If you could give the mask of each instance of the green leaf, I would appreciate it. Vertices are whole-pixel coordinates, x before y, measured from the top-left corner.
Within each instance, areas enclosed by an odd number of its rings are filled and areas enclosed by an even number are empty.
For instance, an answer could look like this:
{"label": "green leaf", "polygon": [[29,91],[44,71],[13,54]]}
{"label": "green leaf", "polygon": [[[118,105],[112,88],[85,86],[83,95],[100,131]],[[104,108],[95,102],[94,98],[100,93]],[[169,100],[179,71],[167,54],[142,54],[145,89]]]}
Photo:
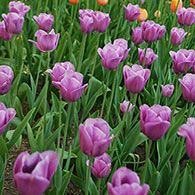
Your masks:
{"label": "green leaf", "polygon": [[0,136],[0,147],[1,145],[0,154],[1,158],[5,160],[6,156],[7,158],[8,153],[8,149],[4,140],[2,136]]}

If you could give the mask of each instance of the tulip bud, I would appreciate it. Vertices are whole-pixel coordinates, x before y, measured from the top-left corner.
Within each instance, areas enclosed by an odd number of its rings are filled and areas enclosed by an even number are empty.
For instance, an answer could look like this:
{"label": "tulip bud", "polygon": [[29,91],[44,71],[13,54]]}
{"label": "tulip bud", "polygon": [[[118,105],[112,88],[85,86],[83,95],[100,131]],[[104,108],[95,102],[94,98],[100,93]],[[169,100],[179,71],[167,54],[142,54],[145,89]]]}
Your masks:
{"label": "tulip bud", "polygon": [[9,10],[10,12],[14,12],[24,17],[29,11],[30,9],[30,7],[25,5],[25,4],[20,1],[15,2],[17,1],[11,1],[9,4]]}
{"label": "tulip bud", "polygon": [[97,3],[102,6],[106,5],[108,2],[108,0],[97,0]]}
{"label": "tulip bud", "polygon": [[139,22],[143,22],[144,21],[148,18],[148,14],[146,9],[141,9],[140,7],[140,13],[137,19]]}
{"label": "tulip bud", "polygon": [[161,12],[158,10],[156,10],[154,14],[154,15],[156,18],[160,18],[160,16]]}
{"label": "tulip bud", "polygon": [[163,96],[168,98],[171,97],[172,94],[174,90],[174,85],[170,85],[168,84],[164,86],[162,85],[161,84]]}
{"label": "tulip bud", "polygon": [[5,23],[3,20],[1,23],[0,21],[0,36],[2,39],[7,41],[12,39],[12,35],[11,34],[7,32],[6,28]]}
{"label": "tulip bud", "polygon": [[140,14],[140,9],[138,5],[133,5],[130,3],[126,6],[128,7],[124,6],[125,12],[125,18],[131,22],[136,21],[134,20],[138,20],[137,19]]}
{"label": "tulip bud", "polygon": [[147,106],[149,105],[143,104],[145,105],[140,106],[140,111],[141,109],[140,115],[141,127],[142,131],[149,139],[154,140],[160,139],[165,134],[168,129],[170,125],[171,117],[170,119],[171,114],[171,110],[169,107],[165,106],[158,105],[154,105],[151,107]]}
{"label": "tulip bud", "polygon": [[183,28],[179,28],[175,27],[171,29],[171,43],[176,46],[180,45],[183,41],[184,37],[187,35],[187,31],[186,33]]}
{"label": "tulip bud", "polygon": [[[182,9],[182,0],[172,0],[171,3],[171,11],[174,12],[176,11],[176,7],[178,11],[181,7]],[[178,8],[177,6],[178,4]],[[179,2],[178,3],[178,1],[179,1]]]}
{"label": "tulip bud", "polygon": [[79,0],[70,0],[68,1],[72,4],[78,4],[79,2]]}
{"label": "tulip bud", "polygon": [[79,140],[81,151],[85,154],[89,156],[93,156],[95,157],[100,156],[107,151],[111,141],[113,140],[114,136],[115,135],[113,135],[109,137],[110,132],[110,128],[108,124],[105,120],[98,118],[90,118],[85,121],[85,124],[80,124],[79,127]]}
{"label": "tulip bud", "polygon": [[129,104],[130,102],[125,100],[120,104],[120,108],[121,112],[125,113],[127,110],[129,105],[129,109],[128,112],[129,112],[136,106],[131,104],[130,103],[130,107]]}
{"label": "tulip bud", "polygon": [[195,0],[190,0],[190,5],[193,9],[195,5]]}
{"label": "tulip bud", "polygon": [[142,43],[144,40],[142,38],[142,28],[140,27],[136,27],[134,30],[132,27],[132,40],[134,43],[134,44],[138,45]]}

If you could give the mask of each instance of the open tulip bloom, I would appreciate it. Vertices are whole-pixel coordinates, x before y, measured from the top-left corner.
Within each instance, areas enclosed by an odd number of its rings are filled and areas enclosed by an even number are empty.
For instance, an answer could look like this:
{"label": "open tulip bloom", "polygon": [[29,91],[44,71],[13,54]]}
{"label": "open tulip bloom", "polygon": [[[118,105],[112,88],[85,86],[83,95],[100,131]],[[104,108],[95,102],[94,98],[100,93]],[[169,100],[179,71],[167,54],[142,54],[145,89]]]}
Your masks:
{"label": "open tulip bloom", "polygon": [[0,23],[0,36],[2,39],[7,41],[12,39],[12,35],[8,32],[7,31],[5,24],[5,22],[3,21],[1,22]]}
{"label": "open tulip bloom", "polygon": [[138,20],[137,19],[140,14],[140,10],[139,5],[133,5],[130,3],[126,6],[128,7],[124,6],[125,12],[125,18],[131,22],[136,21],[134,20]]}
{"label": "open tulip bloom", "polygon": [[24,17],[29,11],[30,9],[31,8],[20,1],[11,1],[9,4],[9,10],[10,12],[14,12]]}

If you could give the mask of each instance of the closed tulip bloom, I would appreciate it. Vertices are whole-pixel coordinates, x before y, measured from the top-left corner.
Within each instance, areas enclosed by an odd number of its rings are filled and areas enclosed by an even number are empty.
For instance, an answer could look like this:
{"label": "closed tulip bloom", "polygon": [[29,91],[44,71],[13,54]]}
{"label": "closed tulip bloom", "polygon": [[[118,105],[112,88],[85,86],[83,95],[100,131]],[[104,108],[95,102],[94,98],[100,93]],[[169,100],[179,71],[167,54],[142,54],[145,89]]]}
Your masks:
{"label": "closed tulip bloom", "polygon": [[149,185],[146,184],[142,185],[141,186],[139,177],[136,172],[134,172],[129,169],[125,167],[120,167],[122,168],[117,169],[112,177],[112,183],[107,182],[108,190],[108,195],[147,195],[149,190]]}
{"label": "closed tulip bloom", "polygon": [[78,4],[79,2],[79,0],[70,0],[68,1],[72,4]]}
{"label": "closed tulip bloom", "polygon": [[9,10],[10,12],[14,12],[24,17],[29,11],[30,9],[31,8],[20,1],[11,1],[9,4]]}
{"label": "closed tulip bloom", "polygon": [[129,105],[129,108],[128,112],[129,112],[136,106],[131,104],[130,105],[130,107],[129,104],[130,102],[125,100],[120,104],[120,110],[124,113],[127,111]]}
{"label": "closed tulip bloom", "polygon": [[5,130],[7,126],[14,117],[15,117],[16,113],[15,109],[11,108],[8,108],[8,110],[2,102],[0,102],[0,135],[2,135]]}
{"label": "closed tulip bloom", "polygon": [[46,31],[46,32],[50,30],[53,24],[54,20],[54,16],[50,14],[42,13],[41,12],[37,18],[37,16],[33,16],[34,19],[37,23],[40,30],[42,30]]}
{"label": "closed tulip bloom", "polygon": [[132,27],[132,40],[134,43],[134,44],[138,45],[142,43],[144,40],[142,38],[142,28],[140,27],[136,27],[134,30]]}
{"label": "closed tulip bloom", "polygon": [[161,84],[163,96],[168,98],[171,97],[172,94],[174,90],[174,85],[172,85],[168,84],[164,86],[162,85]]}
{"label": "closed tulip bloom", "polygon": [[[148,66],[154,62],[158,57],[151,48],[147,48],[147,51],[145,57],[145,61],[144,66]],[[143,64],[144,57],[145,51],[145,49],[141,50],[143,49],[138,48],[139,56],[139,62],[142,66]]]}
{"label": "closed tulip bloom", "polygon": [[108,2],[108,0],[97,0],[97,3],[102,6],[106,5]]}
{"label": "closed tulip bloom", "polygon": [[46,151],[42,153],[36,152],[30,155],[27,151],[25,151],[20,154],[17,158],[14,164],[14,169],[13,173],[14,177],[14,181],[15,185],[19,192],[23,195],[43,195],[44,191],[48,188],[53,175],[55,172],[58,166],[59,162],[59,158],[57,152],[51,151]]}
{"label": "closed tulip bloom", "polygon": [[[182,8],[182,0],[172,0],[171,3],[171,7],[170,8],[172,12],[175,12],[176,11],[176,7],[179,11],[180,8]],[[179,1],[179,2],[178,3],[178,1]],[[177,7],[177,6],[178,6],[179,7]]]}
{"label": "closed tulip bloom", "polygon": [[4,20],[6,28],[7,31],[11,34],[19,34],[21,32],[24,22],[24,17],[14,12],[10,12],[12,13],[8,13],[6,16],[6,14],[2,14],[2,16]]}
{"label": "closed tulip bloom", "polygon": [[149,105],[143,104],[145,105],[140,106],[140,111],[141,109],[140,115],[141,127],[142,131],[149,139],[153,140],[157,140],[164,136],[170,126],[170,122],[171,120],[170,115],[171,117],[171,110],[169,107],[165,106],[158,105],[154,105],[151,107],[147,106]]}
{"label": "closed tulip bloom", "polygon": [[148,69],[143,69],[143,67],[139,65],[136,64],[131,67],[130,67],[126,65],[124,66],[123,71],[125,85],[128,91],[129,91],[134,94],[141,92],[143,90],[150,75],[150,70]]}
{"label": "closed tulip bloom", "polygon": [[181,136],[187,139],[186,144],[186,150],[187,154],[191,160],[195,161],[195,118],[193,117],[190,118],[188,118],[187,123],[187,124],[182,125],[177,133]]}
{"label": "closed tulip bloom", "polygon": [[183,26],[192,26],[195,22],[195,9],[193,8],[182,8],[178,10],[176,14],[177,14],[178,18],[178,23]]}
{"label": "closed tulip bloom", "polygon": [[176,46],[180,45],[183,41],[184,37],[187,35],[187,31],[186,33],[183,28],[179,28],[175,27],[173,29],[172,27],[171,34],[171,43]]}
{"label": "closed tulip bloom", "polygon": [[137,19],[139,22],[143,22],[144,21],[148,18],[148,14],[146,9],[144,9],[140,8],[140,13]]}
{"label": "closed tulip bloom", "polygon": [[110,23],[110,19],[109,14],[106,14],[102,12],[96,11],[95,10],[92,14],[94,26],[94,30],[98,32],[105,32],[108,27],[109,23]]}
{"label": "closed tulip bloom", "polygon": [[94,25],[92,16],[93,10],[87,9],[85,10],[79,10],[79,15],[80,15],[79,19],[80,21],[81,31],[86,34],[90,33],[94,28]]}
{"label": "closed tulip bloom", "polygon": [[195,74],[187,73],[189,74],[187,74],[182,78],[184,79],[179,79],[179,81],[182,87],[182,91],[183,97],[186,101],[191,102],[195,102]]}
{"label": "closed tulip bloom", "polygon": [[113,135],[109,137],[110,132],[110,128],[108,124],[105,120],[98,118],[90,118],[85,121],[85,124],[80,124],[79,127],[79,140],[81,151],[85,154],[89,156],[93,156],[95,157],[100,156],[106,152],[110,144],[114,137],[114,135]]}
{"label": "closed tulip bloom", "polygon": [[143,5],[145,0],[140,0],[140,4]]}
{"label": "closed tulip bloom", "polygon": [[50,73],[52,78],[52,83],[56,88],[60,88],[60,83],[63,78],[64,78],[64,74],[68,71],[72,71],[74,72],[75,70],[74,65],[72,63],[68,62],[63,62],[65,63],[56,63],[53,68],[53,70],[49,69],[46,72]]}
{"label": "closed tulip bloom", "polygon": [[13,78],[14,77],[12,69],[8,66],[4,65],[1,65],[0,68],[0,95],[2,95],[6,94],[9,90],[10,89]]}
{"label": "closed tulip bloom", "polygon": [[170,51],[169,53],[173,60],[174,66],[173,68],[175,73],[179,75],[182,73],[186,73],[193,65],[195,62],[195,51],[193,50],[180,49],[178,52]]}
{"label": "closed tulip bloom", "polygon": [[86,86],[87,88],[88,84],[83,85],[83,75],[81,73],[72,71],[66,71],[62,80],[57,84],[58,86],[56,87],[60,88],[61,95],[62,97],[65,101],[74,102],[78,100],[81,96]]}
{"label": "closed tulip bloom", "polygon": [[195,5],[195,0],[190,0],[190,6],[193,8]]}
{"label": "closed tulip bloom", "polygon": [[103,155],[96,157],[91,167],[92,173],[95,177],[99,178],[103,178],[107,177],[110,172],[111,168],[111,161],[110,156],[106,153],[103,154]]}
{"label": "closed tulip bloom", "polygon": [[156,10],[154,14],[154,15],[156,18],[160,18],[161,12],[158,10]]}
{"label": "closed tulip bloom", "polygon": [[7,41],[12,39],[12,35],[11,34],[7,32],[6,28],[5,23],[3,20],[1,23],[0,21],[0,36],[2,39]]}
{"label": "closed tulip bloom", "polygon": [[137,19],[140,14],[140,10],[139,5],[133,5],[130,3],[126,6],[128,7],[124,6],[125,12],[125,17],[128,21],[132,22],[136,20],[137,20]]}
{"label": "closed tulip bloom", "polygon": [[54,30],[52,28],[52,31],[48,34],[44,31],[43,30],[39,30],[35,33],[35,37],[37,37],[37,42],[33,41],[34,40],[29,40],[29,42],[31,42],[35,44],[36,48],[40,50],[42,52],[49,52],[55,50],[57,46],[60,34],[55,34]]}
{"label": "closed tulip bloom", "polygon": [[157,33],[157,40],[161,40],[163,37],[166,31],[165,25],[162,25],[162,26],[158,24],[156,24],[157,30],[158,28]]}

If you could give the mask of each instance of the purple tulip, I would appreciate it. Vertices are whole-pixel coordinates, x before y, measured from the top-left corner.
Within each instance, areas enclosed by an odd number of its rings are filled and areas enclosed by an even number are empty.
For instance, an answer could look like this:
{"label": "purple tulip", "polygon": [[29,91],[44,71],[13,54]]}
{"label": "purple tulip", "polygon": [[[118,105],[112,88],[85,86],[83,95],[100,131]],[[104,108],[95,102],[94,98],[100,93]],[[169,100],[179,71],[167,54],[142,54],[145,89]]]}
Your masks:
{"label": "purple tulip", "polygon": [[36,152],[30,155],[27,151],[25,151],[20,154],[17,158],[14,165],[14,169],[13,173],[14,177],[14,182],[16,187],[22,195],[43,195],[44,191],[48,188],[53,175],[55,172],[58,166],[59,162],[59,158],[57,152],[51,151],[46,151],[42,153]]}
{"label": "purple tulip", "polygon": [[92,14],[94,26],[94,30],[98,32],[105,32],[108,27],[109,23],[110,23],[110,19],[109,14],[106,14],[102,12],[96,11],[95,10]]}
{"label": "purple tulip", "polygon": [[165,26],[160,26],[160,25],[155,23],[154,21],[150,20],[146,21],[148,22],[142,22],[142,37],[144,41],[149,42],[154,42],[154,41],[162,39],[162,38],[164,35],[166,31]]}
{"label": "purple tulip", "polygon": [[149,105],[143,104],[145,105],[140,106],[140,111],[141,109],[140,115],[141,127],[142,131],[149,139],[154,140],[160,139],[166,132],[168,129],[170,125],[170,120],[171,120],[170,116],[171,114],[171,110],[169,107],[165,106],[158,105],[154,105],[151,107],[147,106]]}
{"label": "purple tulip", "polygon": [[8,66],[4,65],[1,65],[0,68],[0,95],[6,94],[9,90],[10,89],[13,78],[14,77],[12,69]]}
{"label": "purple tulip", "polygon": [[123,71],[125,85],[128,91],[129,91],[134,94],[138,93],[143,90],[150,75],[150,70],[148,69],[143,69],[142,66],[136,64],[131,67],[130,67],[126,65],[124,66]]}
{"label": "purple tulip", "polygon": [[78,100],[81,96],[86,86],[87,88],[88,84],[83,85],[83,75],[81,73],[72,71],[66,71],[61,82],[57,83],[56,84],[58,88],[60,88],[61,95],[62,97],[65,101],[74,102]]}
{"label": "purple tulip", "polygon": [[187,34],[188,33],[183,30],[185,29],[175,27],[173,29],[172,27],[171,34],[171,43],[176,46],[180,45],[183,41],[184,38]]}
{"label": "purple tulip", "polygon": [[178,17],[178,23],[183,26],[192,26],[195,22],[195,9],[191,8],[181,8],[179,9],[178,9],[177,13],[176,13]]}
{"label": "purple tulip", "polygon": [[129,108],[128,112],[129,112],[136,106],[131,104],[130,105],[130,107],[129,104],[130,102],[125,100],[120,104],[120,110],[124,113],[127,111],[129,105]]}
{"label": "purple tulip", "polygon": [[[155,54],[151,48],[147,48],[147,51],[145,57],[145,61],[144,66],[148,66],[154,62],[158,57],[159,56]],[[138,48],[139,56],[139,62],[142,66],[143,64],[144,57],[145,51],[145,49],[141,50],[143,49]]]}
{"label": "purple tulip", "polygon": [[145,0],[140,0],[140,4],[143,5]]}
{"label": "purple tulip", "polygon": [[190,158],[194,161],[195,161],[195,119],[194,117],[192,118],[188,118],[187,123],[187,124],[182,125],[179,130],[178,132],[178,136],[179,135],[187,139],[186,144],[186,150],[187,154],[189,157]]}
{"label": "purple tulip", "polygon": [[136,173],[125,167],[120,167],[122,168],[117,169],[112,177],[112,184],[108,182],[107,184],[108,188],[108,195],[147,195],[149,190],[149,185],[145,184],[144,185],[140,185],[140,181],[139,177]]}
{"label": "purple tulip", "polygon": [[0,102],[0,135],[2,135],[5,130],[7,126],[10,122],[15,116],[16,115],[16,111],[12,108],[8,108],[8,110],[2,102]]}
{"label": "purple tulip", "polygon": [[94,28],[94,24],[92,15],[93,11],[94,10],[87,9],[85,10],[79,10],[79,15],[80,15],[79,19],[80,21],[81,31],[86,34],[89,34]]}
{"label": "purple tulip", "polygon": [[17,1],[11,1],[9,4],[9,10],[10,12],[14,12],[24,17],[29,11],[30,9],[30,7],[25,5],[25,4],[20,1],[15,2]]}
{"label": "purple tulip", "polygon": [[52,28],[52,31],[48,34],[44,31],[43,30],[39,30],[35,33],[35,37],[37,37],[37,42],[36,42],[32,40],[27,40],[30,42],[34,43],[37,49],[38,49],[42,52],[49,52],[55,50],[57,46],[60,34],[55,34],[54,30]]}
{"label": "purple tulip", "polygon": [[10,12],[12,13],[8,13],[6,16],[6,14],[2,14],[2,16],[4,20],[7,32],[9,32],[11,34],[19,34],[21,32],[24,22],[24,17],[14,12]]}
{"label": "purple tulip", "polygon": [[5,23],[3,20],[1,23],[0,21],[0,36],[2,39],[7,41],[12,39],[12,35],[11,34],[7,32],[6,28]]}
{"label": "purple tulip", "polygon": [[174,85],[172,85],[168,84],[164,86],[162,85],[161,84],[163,96],[168,98],[171,97],[172,94],[174,90]]}
{"label": "purple tulip", "polygon": [[182,73],[185,73],[192,67],[195,62],[195,51],[193,50],[180,49],[178,52],[170,51],[169,53],[172,58],[174,63],[174,67],[173,68],[175,73],[179,75]]}
{"label": "purple tulip", "polygon": [[50,14],[42,13],[41,12],[37,18],[37,16],[33,16],[34,19],[37,23],[40,30],[42,30],[46,31],[46,32],[50,30],[53,24],[54,20],[54,16]]}
{"label": "purple tulip", "polygon": [[75,70],[74,65],[72,63],[68,62],[63,62],[65,63],[56,63],[53,68],[53,70],[49,69],[45,71],[49,73],[50,73],[52,78],[52,83],[56,88],[60,88],[60,83],[63,78],[64,78],[64,73],[65,75],[66,71],[72,71],[74,72]]}
{"label": "purple tulip", "polygon": [[[111,169],[111,161],[110,156],[106,153],[103,154],[103,155],[96,157],[91,167],[92,173],[95,177],[99,178],[103,178],[107,177]],[[89,161],[87,161],[87,166],[89,166]]]}
{"label": "purple tulip", "polygon": [[93,156],[95,157],[100,156],[107,151],[111,141],[113,140],[114,136],[115,135],[113,135],[109,137],[110,132],[110,128],[108,124],[105,120],[98,118],[91,118],[86,120],[84,125],[82,124],[79,125],[79,140],[81,151],[85,154],[89,156]]}
{"label": "purple tulip", "polygon": [[179,81],[182,87],[182,91],[183,97],[186,101],[193,102],[195,102],[195,74],[187,73],[189,74],[187,74],[182,78],[184,79],[179,79]]}
{"label": "purple tulip", "polygon": [[134,44],[138,45],[142,43],[144,40],[142,38],[142,28],[140,27],[136,27],[134,30],[132,27],[132,40],[134,43]]}
{"label": "purple tulip", "polygon": [[125,12],[125,17],[128,21],[132,22],[136,20],[137,20],[137,19],[141,12],[140,13],[140,9],[139,5],[133,5],[130,3],[126,6],[128,7],[124,6]]}

